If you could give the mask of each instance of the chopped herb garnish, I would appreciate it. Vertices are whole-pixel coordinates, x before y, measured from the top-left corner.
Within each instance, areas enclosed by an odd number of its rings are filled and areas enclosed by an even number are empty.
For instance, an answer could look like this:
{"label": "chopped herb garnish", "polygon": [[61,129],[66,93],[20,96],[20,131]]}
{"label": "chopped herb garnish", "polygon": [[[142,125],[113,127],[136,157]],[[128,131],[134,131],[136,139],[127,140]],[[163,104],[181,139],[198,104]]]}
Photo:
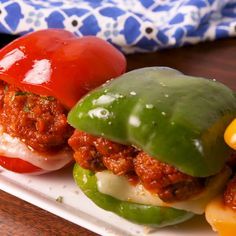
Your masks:
{"label": "chopped herb garnish", "polygon": [[62,196],[58,196],[56,199],[57,202],[62,203],[63,201],[63,197]]}
{"label": "chopped herb garnish", "polygon": [[50,96],[41,96],[41,98],[49,101],[54,101],[56,99],[54,97]]}
{"label": "chopped herb garnish", "polygon": [[15,96],[24,96],[30,94],[29,92],[17,91],[15,92]]}
{"label": "chopped herb garnish", "polygon": [[28,104],[25,104],[23,108],[23,111],[27,113],[30,112],[30,108]]}

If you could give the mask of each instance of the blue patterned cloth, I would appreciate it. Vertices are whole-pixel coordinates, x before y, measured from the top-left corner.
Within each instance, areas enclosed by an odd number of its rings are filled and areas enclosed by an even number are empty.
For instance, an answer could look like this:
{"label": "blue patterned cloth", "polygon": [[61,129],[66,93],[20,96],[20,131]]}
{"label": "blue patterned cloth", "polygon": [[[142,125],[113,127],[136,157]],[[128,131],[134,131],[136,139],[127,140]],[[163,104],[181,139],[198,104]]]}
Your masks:
{"label": "blue patterned cloth", "polygon": [[80,36],[85,35],[95,35],[109,41],[126,53],[149,51],[155,51],[159,49],[174,47],[195,43],[206,40],[212,40],[236,35],[236,0],[131,0],[66,0],[62,1],[54,0],[0,0],[0,32],[11,34],[24,34],[31,31],[48,28],[64,28]]}

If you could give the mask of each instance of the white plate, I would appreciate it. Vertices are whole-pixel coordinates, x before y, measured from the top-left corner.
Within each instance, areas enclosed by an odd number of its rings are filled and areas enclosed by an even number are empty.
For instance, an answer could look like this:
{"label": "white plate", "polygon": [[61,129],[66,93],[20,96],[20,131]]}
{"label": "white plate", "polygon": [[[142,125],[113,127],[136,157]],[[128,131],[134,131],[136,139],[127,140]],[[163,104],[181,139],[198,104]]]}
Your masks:
{"label": "white plate", "polygon": [[[121,218],[110,212],[105,211],[99,208],[91,201],[78,189],[73,180],[71,167],[66,169],[46,174],[40,176],[24,175],[15,174],[2,169],[0,169],[0,189],[37,206],[63,218],[97,233],[101,235],[114,235],[118,236],[129,235],[142,236],[140,235],[159,236],[179,236],[177,235],[213,236],[218,235],[213,232],[202,216],[198,216],[184,223],[174,226],[161,229],[155,229],[131,223]],[[55,201],[58,197],[62,197],[62,202]]]}

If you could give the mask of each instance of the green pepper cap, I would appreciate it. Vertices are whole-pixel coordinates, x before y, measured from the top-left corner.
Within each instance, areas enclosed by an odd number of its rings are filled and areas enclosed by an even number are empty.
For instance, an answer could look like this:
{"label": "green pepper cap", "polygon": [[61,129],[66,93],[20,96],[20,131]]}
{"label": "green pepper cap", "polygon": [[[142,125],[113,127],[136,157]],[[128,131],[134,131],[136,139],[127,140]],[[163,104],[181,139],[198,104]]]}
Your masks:
{"label": "green pepper cap", "polygon": [[79,165],[75,164],[73,172],[74,178],[78,185],[87,196],[97,205],[102,208],[106,210],[111,211],[124,218],[128,220],[138,224],[142,224],[159,227],[176,224],[187,220],[191,218],[195,214],[185,211],[172,208],[164,207],[160,207],[138,204],[129,202],[121,201],[110,196],[99,192],[97,188],[97,181],[96,177],[94,173],[88,170],[83,169]]}
{"label": "green pepper cap", "polygon": [[101,87],[91,92],[80,101],[76,105],[69,113],[68,118],[68,122],[74,127],[94,135],[102,136],[113,141],[129,145],[134,145],[143,150],[153,157],[174,166],[184,173],[194,176],[204,177],[216,174],[221,170],[228,156],[228,148],[223,139],[223,134],[226,127],[236,115],[236,103],[233,91],[221,83],[202,78],[187,76],[175,70],[168,68],[152,67],[135,70],[125,74],[114,80],[110,81]]}

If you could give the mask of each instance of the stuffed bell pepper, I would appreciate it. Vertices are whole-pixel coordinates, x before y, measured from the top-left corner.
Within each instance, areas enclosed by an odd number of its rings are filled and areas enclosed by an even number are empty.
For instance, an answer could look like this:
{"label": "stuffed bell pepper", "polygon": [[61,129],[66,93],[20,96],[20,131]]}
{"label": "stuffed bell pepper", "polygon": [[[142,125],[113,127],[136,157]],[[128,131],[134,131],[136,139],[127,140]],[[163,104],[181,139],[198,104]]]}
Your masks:
{"label": "stuffed bell pepper", "polygon": [[125,70],[126,64],[124,56],[110,44],[98,38],[91,36],[79,38],[67,31],[63,30],[50,29],[31,33],[16,40],[0,50],[0,166],[12,171],[20,173],[38,173],[60,169],[72,161],[72,153],[71,149],[68,145],[68,138],[73,134],[73,129],[67,122],[67,114],[69,109],[86,93],[90,90],[102,84],[107,80],[121,75]]}
{"label": "stuffed bell pepper", "polygon": [[135,223],[161,227],[178,223],[187,220],[195,214],[203,214],[206,205],[223,187],[230,174],[230,170],[224,165],[229,155],[229,149],[223,140],[224,129],[232,120],[236,112],[236,104],[233,92],[221,83],[201,78],[187,76],[178,71],[168,68],[151,67],[136,70],[129,72],[91,92],[78,102],[69,113],[68,122],[76,129],[73,135],[69,140],[69,144],[73,149],[76,162],[74,169],[74,178],[76,182],[86,195],[100,207],[113,212]]}
{"label": "stuffed bell pepper", "polygon": [[227,236],[236,235],[236,151],[235,153],[236,147],[236,119],[234,119],[227,128],[224,135],[225,141],[233,150],[232,154],[227,164],[232,168],[233,174],[226,187],[222,193],[209,203],[206,209],[206,219],[211,225],[214,230],[218,232],[220,236]]}

